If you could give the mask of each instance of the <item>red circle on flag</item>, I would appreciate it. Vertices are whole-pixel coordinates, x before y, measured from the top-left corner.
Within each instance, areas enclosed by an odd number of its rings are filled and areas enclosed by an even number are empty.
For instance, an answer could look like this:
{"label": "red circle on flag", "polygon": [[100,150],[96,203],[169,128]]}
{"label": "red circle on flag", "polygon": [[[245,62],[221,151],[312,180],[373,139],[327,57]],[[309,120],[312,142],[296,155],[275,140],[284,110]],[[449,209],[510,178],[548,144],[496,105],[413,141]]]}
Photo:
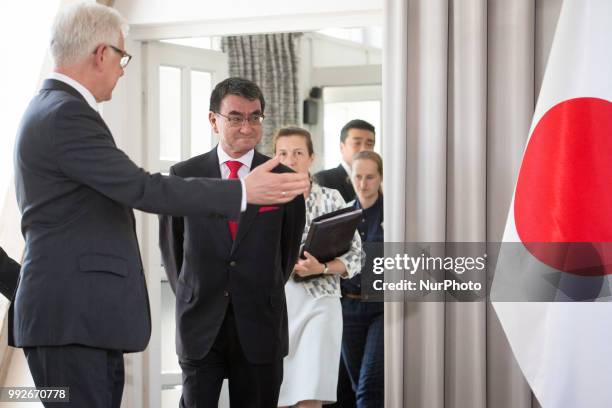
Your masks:
{"label": "red circle on flag", "polygon": [[520,238],[530,252],[545,264],[562,271],[583,275],[600,275],[612,273],[612,240],[612,102],[602,99],[585,97],[567,100],[556,105],[544,114],[534,129],[525,152],[517,183],[514,206],[515,225]]}

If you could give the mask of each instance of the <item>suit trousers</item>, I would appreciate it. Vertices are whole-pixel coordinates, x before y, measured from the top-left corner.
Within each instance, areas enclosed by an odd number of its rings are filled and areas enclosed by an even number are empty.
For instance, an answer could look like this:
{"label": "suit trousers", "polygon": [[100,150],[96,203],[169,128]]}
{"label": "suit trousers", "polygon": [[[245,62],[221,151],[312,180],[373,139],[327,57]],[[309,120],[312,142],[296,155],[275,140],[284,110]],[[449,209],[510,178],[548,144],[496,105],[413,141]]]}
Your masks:
{"label": "suit trousers", "polygon": [[348,298],[341,298],[343,310],[343,333],[342,356],[348,371],[356,396],[356,408],[378,408],[383,407],[384,401],[384,306],[383,302],[364,302]]}
{"label": "suit trousers", "polygon": [[69,387],[69,402],[43,402],[44,407],[79,408],[85,407],[92,408],[120,408],[124,384],[124,367],[123,352],[116,350],[111,350],[75,345],[49,346],[25,347],[24,351],[32,376],[37,387]]}
{"label": "suit trousers", "polygon": [[179,362],[183,373],[183,392],[180,403],[180,408],[217,408],[221,389],[224,378],[228,378],[229,388],[230,406],[234,408],[276,408],[283,376],[283,370],[282,357],[270,364],[252,364],[246,358],[239,341],[233,309],[230,303],[222,325],[211,349],[203,358],[198,360],[179,358]]}

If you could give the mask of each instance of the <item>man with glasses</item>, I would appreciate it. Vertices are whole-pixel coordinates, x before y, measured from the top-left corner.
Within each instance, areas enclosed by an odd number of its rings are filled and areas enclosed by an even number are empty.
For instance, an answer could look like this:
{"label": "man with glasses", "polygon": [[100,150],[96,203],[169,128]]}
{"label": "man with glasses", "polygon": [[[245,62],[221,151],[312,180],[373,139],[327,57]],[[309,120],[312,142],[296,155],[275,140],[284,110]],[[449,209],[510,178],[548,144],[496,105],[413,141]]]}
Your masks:
{"label": "man with glasses", "polygon": [[[109,44],[110,49],[111,48],[120,55],[121,55],[121,60],[120,58],[119,64],[122,69],[125,69],[131,60],[132,56],[122,49]],[[94,53],[95,55],[95,50]]]}
{"label": "man with glasses", "polygon": [[39,387],[69,387],[69,403],[61,403],[62,407],[120,407],[124,381],[123,353],[142,351],[147,345],[151,331],[150,311],[132,208],[154,213],[206,217],[222,222],[238,219],[248,203],[269,205],[288,202],[308,188],[308,181],[294,174],[274,174],[270,172],[279,162],[262,165],[243,180],[222,181],[199,178],[187,179],[148,173],[136,165],[117,147],[109,129],[98,112],[98,103],[108,101],[131,56],[123,50],[127,26],[121,16],[111,8],[89,1],[64,7],[54,21],[50,49],[54,62],[53,72],[29,105],[18,131],[15,148],[15,184],[26,247],[14,305],[14,324],[10,327],[13,344],[24,349],[35,384]]}
{"label": "man with glasses", "polygon": [[[287,316],[284,286],[295,264],[305,220],[304,198],[300,196],[283,205],[267,206],[250,205],[237,222],[193,216],[179,217],[160,217],[160,244],[165,269],[176,295],[176,319],[177,352],[183,373],[183,391],[180,407],[217,407],[223,379],[228,377],[231,407],[276,408],[282,379],[282,360],[288,350]],[[211,93],[209,119],[213,130],[219,137],[219,144],[209,152],[177,164],[171,168],[171,173],[183,177],[242,178],[271,160],[258,152],[254,148],[262,138],[265,102],[260,88],[251,81],[233,77],[220,82]],[[279,165],[274,171],[291,172],[288,168]]]}

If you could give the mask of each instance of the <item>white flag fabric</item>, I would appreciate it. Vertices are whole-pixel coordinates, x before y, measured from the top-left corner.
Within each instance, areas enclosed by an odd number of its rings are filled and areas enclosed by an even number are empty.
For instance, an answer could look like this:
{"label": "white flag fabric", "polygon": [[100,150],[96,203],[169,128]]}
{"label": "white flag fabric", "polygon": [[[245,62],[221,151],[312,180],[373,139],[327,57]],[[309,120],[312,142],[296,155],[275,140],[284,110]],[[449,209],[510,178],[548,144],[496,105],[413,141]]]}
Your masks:
{"label": "white flag fabric", "polygon": [[[563,4],[508,217],[503,241],[516,243],[523,248],[520,261],[514,260],[512,273],[504,275],[503,249],[498,263],[492,289],[491,300],[519,365],[542,408],[584,408],[612,407],[612,305],[609,288],[612,275],[612,175],[612,0],[565,0]],[[496,294],[507,294],[500,282],[514,280],[517,276],[550,281],[551,271],[556,271],[554,300],[566,300],[562,302],[546,302],[536,296],[535,301],[520,301],[510,297],[501,302]],[[560,255],[531,243],[567,243],[571,248]],[[585,283],[577,293],[572,290]]]}

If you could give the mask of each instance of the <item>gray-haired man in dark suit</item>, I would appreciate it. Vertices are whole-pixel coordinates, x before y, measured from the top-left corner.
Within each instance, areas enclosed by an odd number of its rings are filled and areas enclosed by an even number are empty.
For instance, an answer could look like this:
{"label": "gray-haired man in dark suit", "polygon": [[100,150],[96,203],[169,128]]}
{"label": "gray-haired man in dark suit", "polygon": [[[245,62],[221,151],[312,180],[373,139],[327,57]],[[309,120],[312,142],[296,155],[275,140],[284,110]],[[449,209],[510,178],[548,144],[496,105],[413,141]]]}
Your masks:
{"label": "gray-haired man in dark suit", "polygon": [[71,400],[62,407],[120,407],[124,381],[123,353],[141,351],[147,346],[151,330],[150,311],[132,209],[161,214],[237,219],[248,204],[286,203],[305,191],[309,181],[295,174],[274,174],[270,171],[279,161],[264,163],[243,180],[184,179],[148,173],[132,162],[116,145],[109,129],[98,112],[97,103],[109,100],[131,57],[124,49],[124,36],[128,26],[114,9],[91,2],[70,5],[60,11],[54,23],[51,43],[54,71],[26,110],[17,135],[15,150],[15,178],[17,199],[22,215],[22,229],[26,243],[21,275],[14,302],[14,323],[11,328],[12,344],[24,349],[35,384],[39,387],[68,386]]}

